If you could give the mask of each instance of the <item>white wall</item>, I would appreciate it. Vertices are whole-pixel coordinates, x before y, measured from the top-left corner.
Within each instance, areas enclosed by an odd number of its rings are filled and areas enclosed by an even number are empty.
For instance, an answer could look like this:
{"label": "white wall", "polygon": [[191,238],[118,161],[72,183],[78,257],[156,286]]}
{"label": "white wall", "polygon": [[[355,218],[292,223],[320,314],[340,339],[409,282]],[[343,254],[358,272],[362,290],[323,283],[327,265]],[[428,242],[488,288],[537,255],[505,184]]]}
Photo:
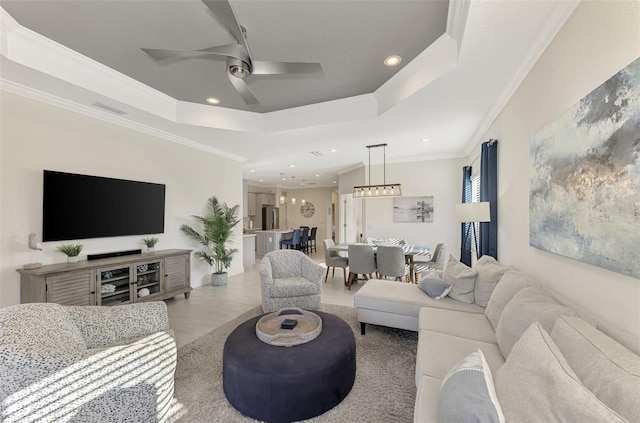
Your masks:
{"label": "white wall", "polygon": [[640,56],[640,1],[615,1],[593,2],[581,2],[572,16],[541,57],[484,136],[484,141],[494,137],[499,140],[498,154],[499,158],[499,259],[547,283],[554,289],[591,309],[603,317],[636,333],[640,333],[640,280],[529,247],[529,138],[540,128],[560,114],[610,77]]}
{"label": "white wall", "polygon": [[[15,271],[26,263],[36,261],[46,264],[66,261],[66,257],[55,251],[59,242],[44,243],[44,251],[35,253],[26,247],[30,231],[42,236],[42,170],[46,169],[166,184],[165,233],[159,235],[160,241],[156,249],[185,248],[192,249],[198,247],[178,231],[182,223],[194,224],[191,215],[205,213],[207,199],[213,195],[230,205],[242,204],[242,178],[241,163],[186,147],[158,138],[6,92],[1,92],[0,119],[0,202],[3,206],[0,216],[0,307],[20,303],[19,274]],[[88,254],[143,248],[141,236],[79,240],[84,245],[81,260]],[[198,286],[209,282],[208,275],[211,271],[205,264],[192,259],[192,286]],[[238,225],[235,235],[234,247],[240,250],[228,272],[234,274],[242,272],[242,228]]]}
{"label": "white wall", "polygon": [[[386,165],[386,182],[402,184],[402,197],[434,196],[434,218],[433,223],[401,223],[393,222],[393,198],[384,198],[355,200],[364,202],[364,236],[368,237],[405,239],[410,244],[429,246],[433,249],[437,243],[447,243],[450,253],[459,258],[460,242],[460,224],[456,223],[453,212],[455,204],[460,203],[463,159],[450,159]],[[383,170],[382,166],[372,166],[371,175],[383,175]],[[382,181],[373,177],[373,183]]]}

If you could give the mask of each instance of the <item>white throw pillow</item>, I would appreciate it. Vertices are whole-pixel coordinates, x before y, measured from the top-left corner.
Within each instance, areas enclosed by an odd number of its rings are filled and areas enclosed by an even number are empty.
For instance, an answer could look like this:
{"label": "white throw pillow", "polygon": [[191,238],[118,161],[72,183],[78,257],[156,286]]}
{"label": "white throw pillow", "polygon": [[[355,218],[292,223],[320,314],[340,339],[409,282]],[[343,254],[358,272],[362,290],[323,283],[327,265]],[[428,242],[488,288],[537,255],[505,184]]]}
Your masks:
{"label": "white throw pillow", "polygon": [[561,316],[557,320],[553,329],[551,336],[568,363],[585,386],[607,405],[629,421],[640,421],[640,401],[630,401],[631,398],[636,398],[640,392],[640,357],[632,352],[616,341],[592,326],[582,319],[574,317]]}
{"label": "white throw pillow", "polygon": [[549,332],[552,330],[557,318],[562,315],[577,316],[575,310],[561,304],[551,297],[545,294],[535,286],[532,286],[519,291],[507,305],[504,309],[497,327],[495,337],[498,345],[504,357],[508,357],[514,345],[532,322],[537,321]]}
{"label": "white throw pillow", "polygon": [[473,269],[460,262],[451,255],[443,273],[443,279],[453,286],[448,296],[463,303],[474,304],[474,289],[477,272]]}
{"label": "white throw pillow", "polygon": [[505,307],[519,291],[531,285],[530,281],[525,278],[524,275],[514,271],[509,271],[504,274],[495,288],[489,300],[485,311],[485,315],[495,330],[497,329],[500,318]]}
{"label": "white throw pillow", "polygon": [[483,307],[487,307],[487,305],[494,289],[502,277],[510,268],[497,262],[496,259],[488,255],[483,255],[477,262],[474,267],[477,273],[474,290],[474,299],[475,303]]}
{"label": "white throw pillow", "polygon": [[594,394],[584,387],[548,334],[538,322],[534,322],[524,333],[513,349],[505,363],[496,373],[494,381],[501,407],[507,421],[522,423],[571,421],[576,422],[613,422],[620,423],[626,421],[599,400]]}

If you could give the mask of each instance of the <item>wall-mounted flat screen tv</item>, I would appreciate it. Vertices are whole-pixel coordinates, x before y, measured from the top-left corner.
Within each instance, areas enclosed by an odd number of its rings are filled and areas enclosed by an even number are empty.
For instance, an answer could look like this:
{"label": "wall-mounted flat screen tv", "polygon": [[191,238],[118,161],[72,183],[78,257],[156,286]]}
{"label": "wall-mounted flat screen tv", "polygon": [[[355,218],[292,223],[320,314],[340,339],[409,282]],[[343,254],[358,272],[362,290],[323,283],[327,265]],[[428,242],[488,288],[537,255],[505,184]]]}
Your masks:
{"label": "wall-mounted flat screen tv", "polygon": [[44,170],[43,183],[43,241],[57,241],[135,235],[157,234],[164,232],[165,197],[165,184],[160,184]]}

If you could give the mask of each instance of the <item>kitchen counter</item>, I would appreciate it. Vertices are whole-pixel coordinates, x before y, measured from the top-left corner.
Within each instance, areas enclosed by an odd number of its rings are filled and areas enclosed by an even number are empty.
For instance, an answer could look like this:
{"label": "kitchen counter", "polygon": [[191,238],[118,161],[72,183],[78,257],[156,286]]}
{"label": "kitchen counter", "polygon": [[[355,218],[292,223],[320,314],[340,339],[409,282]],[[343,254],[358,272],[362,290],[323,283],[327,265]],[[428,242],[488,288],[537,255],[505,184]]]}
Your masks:
{"label": "kitchen counter", "polygon": [[245,271],[250,270],[255,263],[256,251],[256,234],[245,233],[243,236],[243,266]]}
{"label": "kitchen counter", "polygon": [[281,230],[277,229],[275,230],[265,230],[257,231],[257,240],[256,238],[257,246],[257,256],[262,257],[268,252],[276,250],[280,248],[280,241],[283,239],[287,239],[292,232],[292,230]]}

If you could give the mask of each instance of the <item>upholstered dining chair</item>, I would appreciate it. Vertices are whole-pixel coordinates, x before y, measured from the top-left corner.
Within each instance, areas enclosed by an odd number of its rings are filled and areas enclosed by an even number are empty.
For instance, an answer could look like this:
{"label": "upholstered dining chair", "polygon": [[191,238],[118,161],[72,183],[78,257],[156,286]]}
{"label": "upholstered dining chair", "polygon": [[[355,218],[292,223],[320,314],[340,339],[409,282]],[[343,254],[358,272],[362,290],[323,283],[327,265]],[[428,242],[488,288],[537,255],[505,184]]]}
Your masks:
{"label": "upholstered dining chair", "polygon": [[335,268],[339,267],[343,269],[343,273],[345,286],[347,282],[346,269],[349,265],[349,261],[348,257],[344,257],[340,256],[338,252],[329,250],[335,245],[333,239],[323,239],[324,249],[325,262],[327,269],[324,280],[325,284],[326,283],[330,269],[333,268],[332,276],[336,275],[335,274]]}
{"label": "upholstered dining chair", "polygon": [[349,290],[354,280],[357,280],[357,275],[362,274],[365,279],[372,278],[372,276],[377,270],[374,252],[372,245],[361,245],[356,244],[348,246],[349,270],[350,270],[347,285]]}
{"label": "upholstered dining chair", "polygon": [[292,237],[289,239],[284,239],[280,241],[280,249],[282,249],[283,245],[287,247],[285,248],[290,248],[299,249],[301,241],[300,238],[300,229],[295,229],[293,232]]}
{"label": "upholstered dining chair", "polygon": [[415,278],[414,279],[417,284],[419,281],[420,273],[431,270],[444,270],[448,256],[448,248],[447,244],[440,243],[437,244],[433,254],[431,260],[426,262],[415,262],[414,265]]}
{"label": "upholstered dining chair", "polygon": [[377,249],[376,258],[377,274],[383,278],[388,277],[393,277],[398,281],[402,281],[402,279],[407,273],[407,267],[403,248],[399,246],[378,246]]}

